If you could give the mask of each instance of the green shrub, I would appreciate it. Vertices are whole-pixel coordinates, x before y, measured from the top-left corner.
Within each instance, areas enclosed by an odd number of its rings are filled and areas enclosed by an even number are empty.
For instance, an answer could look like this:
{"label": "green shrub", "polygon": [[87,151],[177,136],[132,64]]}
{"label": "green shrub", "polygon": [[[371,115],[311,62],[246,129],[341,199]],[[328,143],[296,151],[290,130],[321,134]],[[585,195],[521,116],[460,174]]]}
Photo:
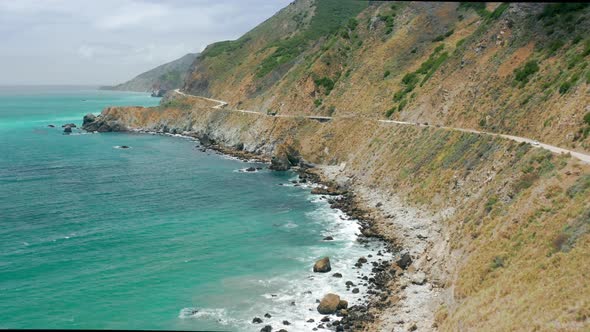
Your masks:
{"label": "green shrub", "polygon": [[444,40],[445,37],[442,35],[440,35],[436,37],[433,40],[433,42],[438,42]]}
{"label": "green shrub", "polygon": [[494,269],[496,269],[501,268],[505,266],[505,263],[504,258],[503,258],[499,256],[495,256],[491,264],[491,268]]}
{"label": "green shrub", "polygon": [[396,109],[397,108],[393,107],[391,108],[388,110],[387,110],[385,114],[387,118],[391,117],[392,114],[395,113]]}
{"label": "green shrub", "polygon": [[562,94],[563,94],[567,93],[572,86],[572,83],[569,81],[565,81],[567,82],[562,83],[559,88],[559,93]]}
{"label": "green shrub", "polygon": [[450,30],[444,34],[444,37],[448,37],[452,35],[454,33],[454,29],[452,29]]}
{"label": "green shrub", "polygon": [[324,87],[326,95],[329,95],[332,90],[333,90],[335,83],[333,80],[327,77],[323,77],[319,79],[315,79],[314,82],[315,83],[317,87]]}
{"label": "green shrub", "polygon": [[357,28],[358,24],[358,21],[354,18],[350,18],[347,24],[348,30],[349,28],[352,32],[353,31]]}
{"label": "green shrub", "polygon": [[318,107],[322,104],[323,100],[320,98],[314,100],[314,104],[317,108]]}
{"label": "green shrub", "polygon": [[583,118],[583,120],[585,124],[590,126],[590,112],[588,112],[588,114],[587,112]]}
{"label": "green shrub", "polygon": [[418,78],[417,73],[406,73],[402,79],[402,83],[408,86],[415,86],[417,83],[419,79]]}
{"label": "green shrub", "polygon": [[494,195],[489,198],[485,205],[485,209],[486,213],[488,213],[492,211],[494,205],[498,202],[498,197]]}
{"label": "green shrub", "polygon": [[555,3],[553,4],[547,4],[544,8],[543,12],[538,16],[539,19],[546,18],[550,18],[554,17],[558,15],[563,15],[579,11],[585,9],[590,4],[586,3]]}
{"label": "green shrub", "polygon": [[539,71],[539,67],[537,61],[535,60],[531,60],[526,63],[523,67],[519,68],[518,68],[514,71],[515,75],[515,81],[525,84],[528,83],[529,80],[532,75]]}
{"label": "green shrub", "polygon": [[509,6],[509,3],[502,3],[489,15],[489,19],[494,20],[498,19],[504,12]]}
{"label": "green shrub", "polygon": [[583,59],[582,55],[578,54],[575,54],[568,62],[568,69],[572,69],[574,67],[579,63],[583,61]]}
{"label": "green shrub", "polygon": [[386,70],[384,73],[383,78],[386,78],[391,74],[389,70]]}
{"label": "green shrub", "polygon": [[405,99],[404,99],[399,103],[398,108],[398,110],[400,113],[407,104],[407,100]]}
{"label": "green shrub", "polygon": [[487,17],[491,14],[490,13],[486,8],[486,3],[484,2],[460,2],[459,7],[458,5],[458,10],[465,10],[472,9],[482,17]]}
{"label": "green shrub", "polygon": [[349,27],[355,24],[350,20],[368,6],[368,2],[358,1],[324,0],[315,2],[315,13],[310,22],[308,28],[293,37],[280,40],[268,46],[277,48],[271,55],[264,59],[258,68],[256,74],[257,77],[264,77],[281,65],[291,61],[301,54],[309,42],[317,40],[321,37],[334,34],[347,22]]}
{"label": "green shrub", "polygon": [[558,50],[563,47],[564,43],[565,42],[561,39],[559,39],[551,42],[549,45],[548,51],[550,55],[552,55]]}

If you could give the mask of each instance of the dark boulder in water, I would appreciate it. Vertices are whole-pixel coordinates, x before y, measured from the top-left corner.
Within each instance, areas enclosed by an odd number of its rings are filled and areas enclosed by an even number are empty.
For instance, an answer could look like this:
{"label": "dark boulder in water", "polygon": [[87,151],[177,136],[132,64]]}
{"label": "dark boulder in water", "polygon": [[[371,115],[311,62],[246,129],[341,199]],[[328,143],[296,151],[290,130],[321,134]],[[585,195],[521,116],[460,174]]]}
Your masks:
{"label": "dark boulder in water", "polygon": [[51,125],[48,125],[49,128],[55,128],[55,125],[49,124]]}
{"label": "dark boulder in water", "polygon": [[255,317],[252,321],[252,323],[257,324],[261,323],[263,322],[261,318],[257,317]]}
{"label": "dark boulder in water", "polygon": [[63,132],[67,134],[72,133],[72,128],[70,127],[65,127]]}
{"label": "dark boulder in water", "polygon": [[249,167],[244,170],[247,172],[255,172],[256,170],[257,169],[253,167]]}
{"label": "dark boulder in water", "polygon": [[272,330],[272,326],[268,325],[267,325],[261,329],[260,332],[271,332]]}
{"label": "dark boulder in water", "polygon": [[128,149],[131,147],[124,145],[119,147],[122,149]]}
{"label": "dark boulder in water", "polygon": [[332,276],[336,278],[342,278],[342,274],[340,273],[334,273]]}
{"label": "dark boulder in water", "polygon": [[328,241],[334,240],[335,239],[331,236],[326,236],[328,237],[323,238],[323,240]]}
{"label": "dark boulder in water", "polygon": [[72,123],[68,123],[70,124],[66,124],[62,125],[62,128],[70,127],[71,128],[75,128],[77,127],[76,124]]}
{"label": "dark boulder in water", "polygon": [[313,271],[323,273],[328,272],[332,269],[331,268],[329,257],[325,257],[315,262],[313,267]]}

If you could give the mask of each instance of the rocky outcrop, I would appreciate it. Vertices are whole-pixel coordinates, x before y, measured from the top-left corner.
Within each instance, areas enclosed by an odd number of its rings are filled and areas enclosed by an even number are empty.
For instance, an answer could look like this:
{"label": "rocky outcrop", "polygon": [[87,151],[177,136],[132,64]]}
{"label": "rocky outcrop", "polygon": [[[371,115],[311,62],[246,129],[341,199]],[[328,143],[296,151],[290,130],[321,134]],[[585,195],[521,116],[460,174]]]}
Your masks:
{"label": "rocky outcrop", "polygon": [[114,132],[127,131],[127,127],[119,122],[119,121],[114,119],[110,119],[106,116],[102,114],[98,116],[94,116],[93,114],[87,114],[83,119],[82,129],[91,132]]}
{"label": "rocky outcrop", "polygon": [[290,144],[284,143],[278,147],[275,153],[271,158],[271,165],[268,167],[272,170],[281,171],[285,171],[289,169],[293,166],[299,166],[301,159],[300,153]]}
{"label": "rocky outcrop", "polygon": [[325,257],[315,262],[313,267],[313,271],[316,272],[323,273],[331,271],[331,267],[329,257]]}

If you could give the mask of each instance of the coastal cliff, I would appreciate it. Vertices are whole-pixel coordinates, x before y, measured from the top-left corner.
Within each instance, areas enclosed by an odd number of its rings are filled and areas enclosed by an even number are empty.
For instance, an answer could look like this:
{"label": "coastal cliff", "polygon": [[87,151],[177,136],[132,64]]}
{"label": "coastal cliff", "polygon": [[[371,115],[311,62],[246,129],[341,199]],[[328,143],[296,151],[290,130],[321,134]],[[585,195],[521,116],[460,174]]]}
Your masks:
{"label": "coastal cliff", "polygon": [[[566,155],[554,155],[545,150],[504,139],[443,129],[381,123],[367,119],[335,119],[326,123],[304,118],[285,118],[215,109],[210,102],[203,103],[180,98],[173,102],[177,107],[164,106],[153,108],[107,108],[97,121],[113,120],[129,129],[182,134],[208,138],[229,149],[240,146],[243,150],[268,157],[277,156],[289,146],[307,161],[317,164],[323,177],[355,191],[355,198],[375,221],[374,231],[411,253],[413,264],[408,271],[391,282],[391,306],[375,309],[376,320],[364,328],[368,331],[375,329],[408,328],[415,324],[421,329],[456,330],[460,328],[514,330],[531,328],[552,329],[567,326],[574,328],[585,326],[589,289],[583,280],[588,271],[589,238],[587,234],[590,212],[587,199],[590,186],[590,167]],[[411,279],[423,272],[427,281],[421,284],[413,284]],[[522,312],[522,303],[527,303],[527,310]]]}
{"label": "coastal cliff", "polygon": [[[338,11],[333,11],[338,2],[301,0],[293,3],[238,40],[210,45],[191,69],[181,93],[170,93],[158,107],[109,107],[98,117],[84,122],[89,131],[146,131],[183,134],[212,141],[220,147],[284,161],[294,154],[315,165],[318,176],[354,193],[351,199],[363,209],[362,217],[372,220],[370,231],[409,253],[412,262],[404,270],[392,265],[387,296],[372,299],[369,311],[374,318],[354,330],[442,330],[583,330],[590,327],[590,284],[586,282],[590,271],[590,166],[567,154],[554,154],[542,148],[491,135],[449,129],[444,126],[523,136],[584,153],[589,152],[589,39],[582,33],[588,30],[588,5],[415,3],[347,3]],[[227,105],[189,95],[195,95],[228,100]],[[319,30],[316,19],[331,23]],[[409,122],[405,123],[379,122],[382,118]]]}

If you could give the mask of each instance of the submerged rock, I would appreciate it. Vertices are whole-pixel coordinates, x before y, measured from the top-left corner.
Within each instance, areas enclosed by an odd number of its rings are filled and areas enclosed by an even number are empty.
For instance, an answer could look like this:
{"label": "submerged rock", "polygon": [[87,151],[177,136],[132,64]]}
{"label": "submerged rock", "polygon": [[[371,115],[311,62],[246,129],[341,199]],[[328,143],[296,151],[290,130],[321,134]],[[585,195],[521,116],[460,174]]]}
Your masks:
{"label": "submerged rock", "polygon": [[325,257],[321,259],[317,261],[316,261],[313,267],[313,271],[316,272],[323,273],[328,272],[332,269],[331,268],[329,257]]}
{"label": "submerged rock", "polygon": [[324,296],[317,308],[318,312],[321,314],[334,314],[338,309],[338,307],[340,303],[340,298],[337,294],[329,293]]}

